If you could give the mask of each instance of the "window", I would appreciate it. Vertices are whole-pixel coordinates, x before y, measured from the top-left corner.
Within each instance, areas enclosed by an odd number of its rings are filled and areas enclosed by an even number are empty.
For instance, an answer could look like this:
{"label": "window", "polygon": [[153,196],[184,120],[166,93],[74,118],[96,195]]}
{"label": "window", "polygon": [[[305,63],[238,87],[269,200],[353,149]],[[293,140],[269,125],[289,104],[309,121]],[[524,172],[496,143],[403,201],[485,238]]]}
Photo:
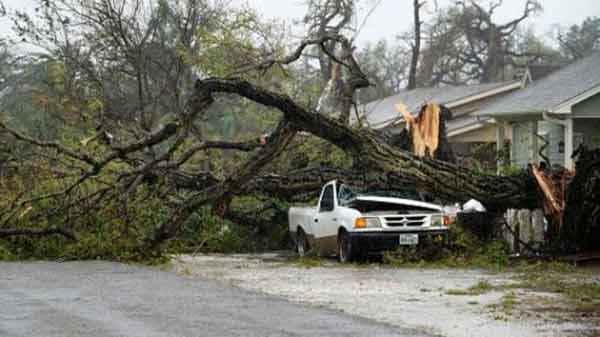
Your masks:
{"label": "window", "polygon": [[343,206],[354,199],[357,195],[353,192],[352,188],[345,184],[341,184],[338,188],[338,193],[337,200],[338,198],[338,203]]}
{"label": "window", "polygon": [[333,185],[329,185],[327,186],[326,186],[324,191],[322,197],[320,205],[320,212],[326,212],[333,211],[334,207],[334,196]]}

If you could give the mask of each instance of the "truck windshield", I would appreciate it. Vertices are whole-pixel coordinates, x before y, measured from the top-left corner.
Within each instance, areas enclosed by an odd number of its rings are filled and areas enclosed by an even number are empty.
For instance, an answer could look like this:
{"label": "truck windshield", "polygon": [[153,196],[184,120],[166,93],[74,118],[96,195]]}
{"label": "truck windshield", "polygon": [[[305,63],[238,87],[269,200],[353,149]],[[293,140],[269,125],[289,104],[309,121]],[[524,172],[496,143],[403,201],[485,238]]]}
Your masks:
{"label": "truck windshield", "polygon": [[420,194],[415,188],[407,186],[405,189],[399,190],[387,190],[371,189],[365,188],[361,189],[356,187],[352,187],[346,184],[341,184],[338,190],[338,199],[340,204],[345,204],[352,200],[360,195],[370,196],[391,197],[422,201],[423,199]]}
{"label": "truck windshield", "polygon": [[340,205],[345,205],[356,197],[356,195],[352,188],[345,184],[341,184],[338,189],[338,201]]}

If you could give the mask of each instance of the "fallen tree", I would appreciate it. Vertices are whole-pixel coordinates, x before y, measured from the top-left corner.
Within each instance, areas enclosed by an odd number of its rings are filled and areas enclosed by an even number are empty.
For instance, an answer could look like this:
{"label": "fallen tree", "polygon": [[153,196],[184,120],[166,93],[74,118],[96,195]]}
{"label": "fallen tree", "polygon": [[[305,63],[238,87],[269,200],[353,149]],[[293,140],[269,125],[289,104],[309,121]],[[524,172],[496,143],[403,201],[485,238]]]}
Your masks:
{"label": "fallen tree", "polygon": [[357,168],[361,170],[372,180],[393,184],[411,183],[422,189],[434,193],[447,200],[465,201],[471,198],[478,199],[491,209],[501,209],[505,208],[535,206],[537,198],[531,188],[535,186],[533,180],[525,174],[520,176],[508,177],[477,173],[450,163],[426,157],[418,157],[407,151],[397,149],[389,145],[370,130],[351,128],[337,121],[303,108],[286,96],[257,87],[244,80],[238,79],[210,79],[197,81],[195,97],[203,97],[217,93],[231,93],[240,95],[255,102],[278,109],[282,112],[286,121],[298,131],[305,131],[324,139],[332,143],[351,154]]}
{"label": "fallen tree", "polygon": [[[58,201],[56,205],[29,216],[33,219],[68,213],[67,221],[74,221],[79,217],[116,201],[123,203],[119,207],[125,208],[144,186],[141,203],[151,196],[168,210],[166,216],[145,236],[143,249],[154,249],[179,233],[193,214],[203,207],[211,207],[216,215],[237,219],[244,218],[229,211],[230,203],[235,196],[259,194],[290,201],[315,192],[325,180],[342,179],[366,186],[381,186],[398,190],[409,184],[450,202],[462,202],[475,198],[484,204],[488,210],[499,213],[508,208],[537,208],[541,204],[534,178],[526,170],[515,176],[500,176],[473,171],[436,158],[447,156],[443,118],[438,130],[439,154],[429,152],[422,156],[415,155],[406,145],[413,143],[410,132],[393,141],[359,125],[350,127],[347,122],[353,104],[348,104],[356,91],[370,85],[353,56],[351,43],[345,37],[328,35],[306,40],[288,57],[280,60],[270,59],[246,70],[263,72],[274,65],[282,66],[298,60],[306,46],[317,46],[338,64],[344,78],[344,90],[327,92],[345,103],[341,113],[303,106],[285,94],[262,87],[242,78],[235,77],[202,79],[197,81],[185,110],[174,123],[169,123],[139,139],[121,144],[117,142],[105,144],[103,152],[89,153],[85,143],[78,147],[69,147],[57,142],[39,141],[1,123],[0,128],[17,140],[55,154],[50,162],[67,161],[65,175],[73,177],[66,186],[48,193],[24,197],[20,195],[1,212],[0,228],[7,233],[18,232],[19,216],[23,209],[50,200]],[[222,94],[233,95],[279,111],[282,118],[266,141],[252,140],[245,142],[211,141],[200,138],[194,131],[194,123],[202,118]],[[263,173],[284,152],[299,132],[312,134],[342,149],[352,160],[351,168],[311,168],[280,173]],[[240,164],[225,177],[188,163],[194,156],[209,149],[218,150],[251,152],[249,159]],[[328,49],[323,42],[333,42],[342,52]],[[127,218],[125,213],[111,212],[111,216]],[[89,186],[90,182],[95,182],[94,189]],[[579,226],[576,218],[572,224]]]}

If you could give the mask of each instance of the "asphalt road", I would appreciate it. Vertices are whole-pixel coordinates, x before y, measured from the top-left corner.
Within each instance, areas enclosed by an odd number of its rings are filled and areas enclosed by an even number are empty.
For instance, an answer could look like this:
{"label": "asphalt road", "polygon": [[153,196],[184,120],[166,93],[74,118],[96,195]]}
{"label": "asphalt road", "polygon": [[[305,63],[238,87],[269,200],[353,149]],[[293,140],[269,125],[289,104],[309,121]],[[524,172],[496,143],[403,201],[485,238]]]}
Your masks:
{"label": "asphalt road", "polygon": [[116,336],[138,337],[231,336],[329,336],[426,336],[421,333],[381,324],[339,312],[302,305],[206,280],[181,277],[173,273],[150,268],[104,262],[89,262],[55,263],[42,262],[38,263],[0,263],[0,336],[47,337],[91,336],[95,337]]}

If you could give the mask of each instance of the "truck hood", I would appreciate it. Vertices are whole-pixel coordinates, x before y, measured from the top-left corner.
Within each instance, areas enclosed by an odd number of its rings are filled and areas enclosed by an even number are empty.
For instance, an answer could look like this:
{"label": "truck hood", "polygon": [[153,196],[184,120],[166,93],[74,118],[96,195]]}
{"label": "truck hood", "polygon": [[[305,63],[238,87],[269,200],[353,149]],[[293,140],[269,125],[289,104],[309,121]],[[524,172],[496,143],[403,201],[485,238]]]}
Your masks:
{"label": "truck hood", "polygon": [[350,202],[351,205],[355,201],[363,203],[386,204],[390,206],[394,205],[403,206],[404,208],[411,207],[432,211],[437,211],[441,212],[442,208],[440,205],[424,202],[407,199],[390,197],[366,196],[361,196],[359,195]]}

